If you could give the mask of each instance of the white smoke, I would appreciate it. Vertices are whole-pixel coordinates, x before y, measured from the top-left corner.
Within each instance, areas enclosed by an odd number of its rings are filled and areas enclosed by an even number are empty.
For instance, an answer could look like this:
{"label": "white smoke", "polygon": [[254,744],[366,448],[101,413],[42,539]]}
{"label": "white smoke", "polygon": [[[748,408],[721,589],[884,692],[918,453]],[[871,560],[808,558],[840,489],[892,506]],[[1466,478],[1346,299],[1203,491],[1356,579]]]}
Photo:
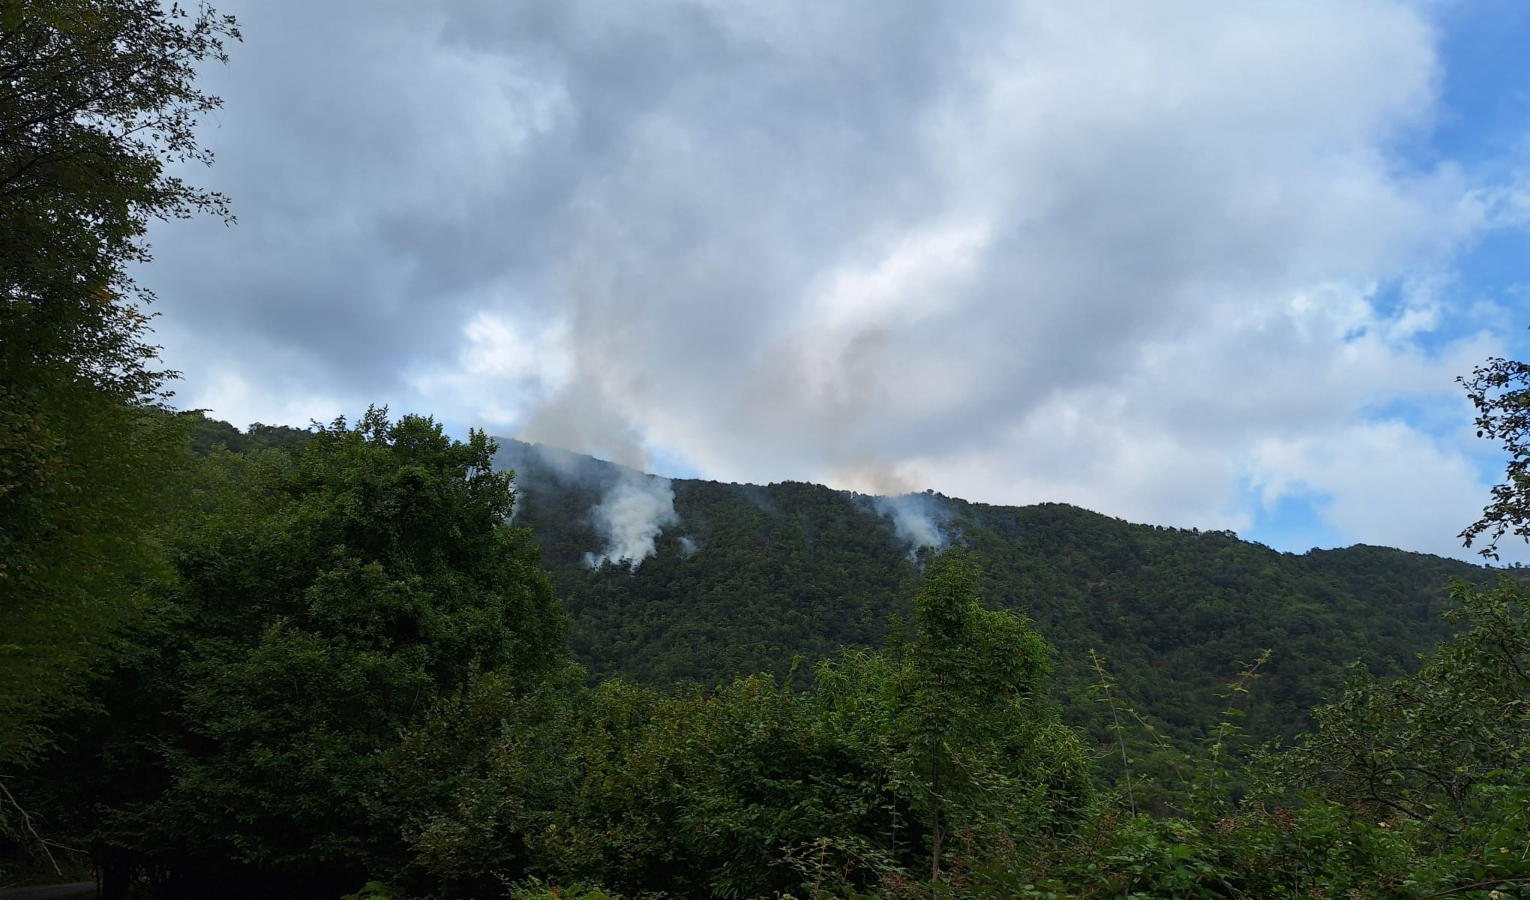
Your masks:
{"label": "white smoke", "polygon": [[941,524],[950,516],[936,495],[929,493],[909,493],[892,496],[876,496],[871,499],[872,506],[878,514],[890,520],[899,538],[909,543],[911,556],[921,549],[943,550],[951,543]]}
{"label": "white smoke", "polygon": [[688,559],[694,556],[699,548],[696,540],[688,534],[679,538],[680,551],[683,558]]}
{"label": "white smoke", "polygon": [[680,519],[674,508],[674,493],[669,479],[632,473],[623,476],[591,511],[597,531],[607,543],[601,554],[587,553],[584,561],[592,569],[606,562],[627,562],[633,571],[648,557],[656,554],[655,541],[665,526],[680,524]]}

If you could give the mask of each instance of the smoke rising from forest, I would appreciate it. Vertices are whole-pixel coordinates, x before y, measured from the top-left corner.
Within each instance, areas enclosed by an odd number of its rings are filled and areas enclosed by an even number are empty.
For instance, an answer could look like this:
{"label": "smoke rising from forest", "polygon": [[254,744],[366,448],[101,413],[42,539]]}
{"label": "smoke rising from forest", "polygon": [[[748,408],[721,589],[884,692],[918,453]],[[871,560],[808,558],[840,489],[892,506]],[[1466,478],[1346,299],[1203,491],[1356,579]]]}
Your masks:
{"label": "smoke rising from forest", "polygon": [[518,487],[534,491],[541,480],[567,487],[577,487],[600,496],[588,511],[590,523],[603,545],[585,553],[585,563],[594,568],[606,562],[627,562],[633,570],[656,552],[656,539],[664,528],[681,523],[674,507],[674,493],[670,480],[626,466],[554,446],[501,438],[496,467],[515,470]]}
{"label": "smoke rising from forest", "polygon": [[586,553],[586,564],[593,568],[608,562],[627,562],[634,571],[643,560],[656,554],[655,542],[664,527],[679,524],[680,520],[674,508],[674,493],[669,479],[653,476],[624,476],[591,511],[597,530],[606,541],[605,549],[598,554]]}
{"label": "smoke rising from forest", "polygon": [[876,496],[871,499],[872,508],[880,515],[890,520],[898,537],[909,544],[911,554],[923,549],[943,550],[949,545],[950,539],[942,526],[949,513],[936,495],[928,493],[909,493],[890,496]]}

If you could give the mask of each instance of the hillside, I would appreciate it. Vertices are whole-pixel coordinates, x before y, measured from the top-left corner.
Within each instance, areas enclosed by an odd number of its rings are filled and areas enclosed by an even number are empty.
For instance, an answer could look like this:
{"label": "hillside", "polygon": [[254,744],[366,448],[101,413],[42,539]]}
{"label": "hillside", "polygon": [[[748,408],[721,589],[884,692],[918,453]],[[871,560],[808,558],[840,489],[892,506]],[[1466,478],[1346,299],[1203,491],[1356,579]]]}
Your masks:
{"label": "hillside", "polygon": [[[1029,615],[1056,651],[1056,692],[1070,720],[1100,734],[1106,713],[1093,699],[1089,650],[1100,651],[1129,701],[1180,739],[1195,739],[1217,720],[1226,684],[1266,647],[1274,653],[1255,686],[1246,725],[1255,738],[1293,733],[1306,725],[1306,710],[1331,694],[1357,659],[1379,674],[1401,674],[1450,633],[1441,613],[1448,577],[1487,581],[1491,571],[1459,561],[1367,545],[1295,555],[1240,540],[1233,534],[1136,525],[1063,504],[1005,508],[928,494],[889,501],[798,482],[764,486],[656,479],[591,458],[501,438],[497,466],[516,470],[519,495],[515,524],[531,528],[571,617],[574,650],[591,672],[663,687],[686,681],[710,685],[758,670],[785,675],[799,655],[806,667],[843,646],[866,646],[882,641],[889,615],[905,610],[920,577],[918,542],[930,531],[978,552],[986,571],[985,601]],[[653,539],[654,554],[636,566],[596,558],[613,537],[595,509],[621,491],[663,500],[666,487],[673,490],[673,513]]]}

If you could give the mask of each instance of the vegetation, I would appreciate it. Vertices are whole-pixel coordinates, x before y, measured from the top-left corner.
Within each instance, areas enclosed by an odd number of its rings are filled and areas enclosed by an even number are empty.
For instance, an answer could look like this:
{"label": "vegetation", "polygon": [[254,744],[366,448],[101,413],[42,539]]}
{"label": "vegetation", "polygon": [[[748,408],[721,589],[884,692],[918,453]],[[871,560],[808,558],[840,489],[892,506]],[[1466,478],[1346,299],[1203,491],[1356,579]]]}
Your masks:
{"label": "vegetation", "polygon": [[[528,467],[522,506],[486,435],[451,440],[433,420],[378,411],[306,430],[255,425],[248,432],[168,408],[126,264],[145,260],[144,227],[152,217],[222,210],[222,200],[163,175],[165,161],[206,158],[191,137],[194,118],[217,104],[193,86],[195,64],[220,57],[233,20],[145,0],[0,2],[0,478],[0,852],[13,873],[29,853],[74,855],[99,869],[103,898],[603,899],[610,898],[1157,898],[1508,900],[1530,896],[1530,604],[1521,580],[1438,559],[1367,548],[1286,557],[1226,535],[1131,526],[1062,506],[1004,509],[935,498],[955,549],[911,552],[871,500],[796,483],[759,488],[682,481],[675,493],[688,534],[667,533],[642,567],[583,564],[595,532],[583,517],[606,474],[549,491]],[[1509,476],[1468,538],[1526,533],[1525,366],[1496,359],[1467,383],[1484,431],[1510,449]],[[1427,627],[1449,573],[1449,619]],[[1241,672],[1219,693],[1212,672]],[[1445,640],[1416,667],[1409,654]]]}
{"label": "vegetation", "polygon": [[1249,756],[1238,715],[1255,699],[1263,661],[1236,681],[1203,745],[1186,752],[1143,729],[1146,717],[1108,673],[1092,702],[1119,725],[1101,748],[1063,722],[1049,682],[1055,655],[1025,617],[980,602],[990,583],[973,550],[925,556],[905,620],[891,619],[880,647],[834,653],[810,671],[729,679],[713,689],[656,690],[613,679],[592,686],[562,644],[565,620],[530,534],[503,524],[513,499],[507,474],[491,471],[492,444],[481,435],[457,444],[428,420],[370,412],[353,426],[339,421],[286,445],[237,453],[220,448],[187,465],[163,543],[171,569],[157,579],[144,612],[120,632],[109,674],[95,684],[93,709],[56,724],[62,746],[22,782],[59,840],[93,848],[110,896],[387,897],[1079,897],[1514,897],[1530,879],[1530,765],[1530,625],[1523,586],[1507,577],[1491,589],[1455,584],[1455,637],[1412,674],[1387,680],[1357,669],[1334,701],[1315,710],[1316,730]]}
{"label": "vegetation", "polygon": [[258,450],[301,447],[313,437],[313,430],[277,425],[251,424],[242,432],[227,422],[208,418],[198,412],[185,416],[189,423],[192,454],[197,457],[205,457],[220,449],[242,454]]}
{"label": "vegetation", "polygon": [[[194,86],[196,65],[223,58],[223,40],[239,37],[233,21],[204,8],[195,16],[152,0],[0,0],[0,291],[0,562],[0,777],[32,761],[50,745],[45,718],[73,702],[100,659],[104,635],[137,609],[137,584],[162,565],[148,529],[164,512],[159,502],[180,452],[179,422],[159,408],[167,373],[154,369],[154,349],[144,342],[146,294],[128,277],[128,265],[148,261],[143,235],[149,220],[205,212],[226,216],[224,197],[194,188],[164,171],[168,161],[211,161],[194,139],[195,120],[219,102]],[[0,801],[0,828],[15,826],[13,805]]]}
{"label": "vegetation", "polygon": [[1479,550],[1486,558],[1497,559],[1496,546],[1505,533],[1530,541],[1530,363],[1495,357],[1474,370],[1470,377],[1459,378],[1477,412],[1477,437],[1500,441],[1509,458],[1505,480],[1492,488],[1490,502],[1479,520],[1466,528],[1461,535],[1467,547],[1485,534],[1489,541]]}
{"label": "vegetation", "polygon": [[407,802],[396,804],[415,840],[405,882],[419,889],[443,883],[460,896],[494,896],[494,876],[598,882],[623,894],[766,896],[799,891],[804,881],[830,879],[842,887],[863,890],[937,866],[951,832],[1013,844],[1052,823],[1072,821],[1089,792],[1087,753],[1044,698],[1045,648],[1023,620],[977,608],[970,563],[954,558],[933,574],[915,602],[922,626],[907,644],[850,656],[819,668],[815,691],[797,692],[765,675],[736,680],[714,691],[669,698],[616,681],[562,695],[520,694],[492,680],[454,702],[408,738],[397,762]]}
{"label": "vegetation", "polygon": [[[1094,744],[1109,741],[1109,713],[1091,700],[1091,650],[1104,655],[1113,676],[1146,717],[1180,748],[1192,748],[1219,723],[1225,679],[1266,649],[1273,653],[1245,704],[1250,735],[1256,740],[1293,736],[1312,725],[1307,711],[1339,691],[1356,659],[1384,678],[1416,670],[1419,656],[1449,637],[1447,578],[1485,585],[1495,580],[1490,570],[1457,561],[1372,546],[1286,555],[1228,534],[1135,525],[1059,503],[1013,509],[931,496],[930,507],[946,515],[943,530],[974,553],[984,572],[980,593],[991,606],[1022,611],[1056,650],[1056,695],[1066,722],[1084,728]],[[604,485],[616,479],[615,467],[571,454],[549,463],[507,441],[500,458],[516,465],[520,499],[515,522],[533,530],[570,616],[573,651],[595,678],[617,676],[664,691],[678,682],[712,686],[753,670],[784,677],[800,655],[799,687],[815,662],[833,657],[841,647],[877,647],[893,614],[907,617],[923,563],[867,498],[810,484],[732,485],[686,480],[672,482],[681,525],[660,536],[657,555],[634,570],[625,565],[587,566],[583,555],[601,542],[588,516]]]}

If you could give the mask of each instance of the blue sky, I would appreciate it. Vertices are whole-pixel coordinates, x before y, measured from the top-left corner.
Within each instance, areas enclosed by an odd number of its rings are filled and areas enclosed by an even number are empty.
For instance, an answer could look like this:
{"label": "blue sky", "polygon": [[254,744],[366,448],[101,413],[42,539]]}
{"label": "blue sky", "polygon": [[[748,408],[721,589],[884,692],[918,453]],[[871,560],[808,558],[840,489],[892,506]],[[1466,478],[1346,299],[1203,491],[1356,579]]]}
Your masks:
{"label": "blue sky", "polygon": [[158,328],[168,364],[185,372],[180,399],[238,423],[325,420],[375,404],[592,453],[667,474],[741,481],[812,480],[874,494],[932,489],[986,503],[1070,502],[1139,522],[1228,530],[1287,551],[1362,542],[1466,556],[1455,535],[1477,515],[1504,460],[1472,435],[1470,409],[1453,380],[1490,355],[1530,356],[1530,193],[1526,189],[1530,6],[1508,0],[1288,0],[1278,3],[992,0],[655,0],[638,8],[598,2],[236,0],[245,42],[205,78],[227,103],[202,132],[219,163],[190,177],[232,195],[240,224],[170,223],[151,232],[157,259],[142,278],[160,295]]}
{"label": "blue sky", "polygon": [[[1523,175],[1530,143],[1530,65],[1524,50],[1530,46],[1530,6],[1508,0],[1443,3],[1433,15],[1442,76],[1433,125],[1398,143],[1399,160],[1422,171],[1441,164],[1459,165],[1485,185],[1510,184]],[[1521,225],[1489,230],[1462,248],[1452,264],[1444,299],[1445,311],[1437,327],[1417,336],[1416,345],[1433,353],[1483,327],[1494,329],[1504,356],[1530,359],[1530,233]],[[1329,498],[1323,493],[1297,490],[1283,495],[1272,505],[1262,505],[1246,491],[1240,502],[1257,513],[1245,536],[1285,550],[1343,545],[1348,537],[1325,520],[1324,508]],[[1459,428],[1460,410],[1450,404],[1429,404],[1401,396],[1370,412],[1376,418],[1401,420],[1445,441]],[[1507,459],[1492,444],[1466,445],[1484,483],[1497,480]],[[1395,281],[1378,292],[1378,309],[1395,311],[1405,287]],[[1526,559],[1516,544],[1505,544],[1505,559]]]}

